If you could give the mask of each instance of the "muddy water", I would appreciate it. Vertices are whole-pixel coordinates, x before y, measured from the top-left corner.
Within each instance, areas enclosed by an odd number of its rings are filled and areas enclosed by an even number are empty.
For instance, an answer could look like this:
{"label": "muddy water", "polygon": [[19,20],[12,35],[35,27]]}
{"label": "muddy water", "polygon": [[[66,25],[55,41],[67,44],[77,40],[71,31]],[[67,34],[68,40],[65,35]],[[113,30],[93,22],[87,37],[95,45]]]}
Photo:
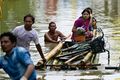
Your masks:
{"label": "muddy water", "polygon": [[[40,40],[40,43],[45,54],[47,52],[55,46],[55,45],[48,44],[44,44],[44,37],[43,39],[44,33],[48,31],[48,23],[51,21],[55,21],[57,25],[57,30],[59,30],[64,34],[67,36],[70,34],[71,34],[71,30],[74,22],[81,14],[82,10],[87,7],[91,7],[93,10],[93,14],[97,20],[97,26],[103,29],[103,30],[105,34],[106,47],[110,52],[111,57],[110,58],[110,65],[112,66],[116,66],[119,62],[120,64],[119,56],[120,58],[120,45],[119,47],[120,39],[120,30],[119,32],[120,26],[120,8],[119,10],[120,5],[120,1],[118,0],[16,0],[0,0],[2,1],[0,4],[0,8],[2,8],[0,11],[0,33],[7,31],[12,30],[15,26],[23,24],[23,16],[29,13],[33,14],[35,16],[36,20],[35,26],[34,28],[38,31]],[[51,71],[47,70],[45,71],[38,71],[38,76],[42,77],[47,80],[57,80],[55,79],[62,80],[102,80],[100,79],[108,80],[108,78],[110,78],[109,80],[114,80],[115,78],[118,79],[117,76],[118,74],[115,73],[115,75],[109,75],[107,74],[103,75],[104,72],[98,71]],[[33,43],[31,45],[31,50],[30,50],[34,64],[36,64],[40,58],[39,53],[37,52],[35,47]],[[108,57],[107,54],[101,54],[100,57],[100,62],[101,62],[106,65]],[[9,77],[4,73],[0,72],[0,77],[4,79],[6,79]],[[111,71],[107,73],[111,74]],[[47,46],[51,46],[52,47],[47,47]]]}

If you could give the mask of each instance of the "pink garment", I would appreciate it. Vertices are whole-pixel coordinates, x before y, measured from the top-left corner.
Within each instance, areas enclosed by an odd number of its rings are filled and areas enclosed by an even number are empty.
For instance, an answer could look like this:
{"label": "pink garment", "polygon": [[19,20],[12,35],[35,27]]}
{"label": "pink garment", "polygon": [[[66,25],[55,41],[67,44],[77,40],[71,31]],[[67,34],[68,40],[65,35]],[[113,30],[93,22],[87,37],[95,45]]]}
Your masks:
{"label": "pink garment", "polygon": [[74,25],[76,28],[81,27],[83,27],[87,32],[89,29],[89,25],[90,19],[85,20],[81,17],[75,21]]}
{"label": "pink garment", "polygon": [[[83,17],[79,17],[74,23],[74,25],[76,28],[80,27],[84,28],[86,32],[89,31],[89,25],[90,19],[84,20]],[[71,38],[74,42],[75,33],[73,33]]]}

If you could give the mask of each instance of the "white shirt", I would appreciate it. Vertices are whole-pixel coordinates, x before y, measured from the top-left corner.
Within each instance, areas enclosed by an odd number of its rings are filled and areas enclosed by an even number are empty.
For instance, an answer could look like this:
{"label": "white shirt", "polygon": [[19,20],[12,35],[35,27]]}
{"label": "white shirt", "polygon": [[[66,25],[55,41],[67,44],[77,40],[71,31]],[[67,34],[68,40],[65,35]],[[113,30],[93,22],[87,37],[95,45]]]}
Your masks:
{"label": "white shirt", "polygon": [[21,46],[27,49],[28,51],[29,49],[30,43],[32,40],[35,44],[39,44],[39,40],[37,31],[33,29],[29,31],[26,31],[24,27],[24,25],[20,25],[22,26],[17,26],[12,32],[17,38],[17,46]]}

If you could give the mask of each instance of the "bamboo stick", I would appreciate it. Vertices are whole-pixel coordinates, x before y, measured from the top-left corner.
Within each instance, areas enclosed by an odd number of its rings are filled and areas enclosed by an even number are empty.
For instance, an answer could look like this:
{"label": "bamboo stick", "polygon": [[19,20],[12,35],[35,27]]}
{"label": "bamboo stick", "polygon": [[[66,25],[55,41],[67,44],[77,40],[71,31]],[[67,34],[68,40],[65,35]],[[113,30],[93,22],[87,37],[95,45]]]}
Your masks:
{"label": "bamboo stick", "polygon": [[64,63],[67,64],[68,64],[72,61],[81,56],[85,55],[88,51],[85,52],[81,54],[79,54],[71,58]]}
{"label": "bamboo stick", "polygon": [[[86,65],[76,64],[59,64],[51,65],[53,64],[48,64],[44,66],[76,66],[77,67],[82,66],[86,66]],[[87,65],[88,66],[101,66],[101,64],[89,64],[91,65]]]}
{"label": "bamboo stick", "polygon": [[68,64],[73,60],[80,56],[81,55],[77,55],[73,57],[66,61],[65,64]]}
{"label": "bamboo stick", "polygon": [[87,62],[90,58],[92,56],[92,52],[89,52],[84,58],[82,61],[83,62]]}
{"label": "bamboo stick", "polygon": [[53,49],[48,53],[47,54],[46,56],[45,54],[45,58],[47,61],[51,58],[62,48],[63,42],[59,42],[59,44]]}
{"label": "bamboo stick", "polygon": [[[58,60],[56,59],[53,61],[53,65],[56,64],[58,64]],[[62,51],[60,51],[59,55],[62,54]]]}
{"label": "bamboo stick", "polygon": [[[56,55],[57,52],[62,48],[63,42],[59,42],[59,44],[53,49],[48,53],[45,55],[45,57],[46,61],[50,60],[54,55]],[[38,64],[41,63],[39,64],[43,64],[43,62],[41,58],[38,62]]]}
{"label": "bamboo stick", "polygon": [[[47,64],[43,66],[39,65],[35,65],[35,69],[39,70],[41,66],[42,67],[46,67],[49,66],[53,68],[53,67],[56,68],[60,68],[60,70],[62,66],[63,67],[83,67],[87,65],[75,64],[53,64],[55,65],[51,64]],[[101,64],[91,64],[86,66],[93,66],[91,67],[97,66],[101,66]],[[82,69],[83,68],[81,68],[81,69]]]}

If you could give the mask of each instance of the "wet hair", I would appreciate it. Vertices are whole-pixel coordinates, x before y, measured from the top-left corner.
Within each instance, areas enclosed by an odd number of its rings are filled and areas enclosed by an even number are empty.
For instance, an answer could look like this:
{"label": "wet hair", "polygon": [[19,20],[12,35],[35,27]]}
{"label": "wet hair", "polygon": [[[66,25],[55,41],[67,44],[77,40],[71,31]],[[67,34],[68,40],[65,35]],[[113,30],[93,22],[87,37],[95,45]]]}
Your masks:
{"label": "wet hair", "polygon": [[92,15],[92,8],[88,7],[86,8],[84,8],[90,11]]}
{"label": "wet hair", "polygon": [[82,13],[83,14],[84,12],[88,12],[86,13],[90,14],[90,11],[87,9],[84,9]]}
{"label": "wet hair", "polygon": [[50,22],[49,25],[50,28],[51,24],[55,24],[55,22]]}
{"label": "wet hair", "polygon": [[9,37],[9,38],[12,43],[16,43],[17,42],[17,38],[16,37],[13,33],[9,32],[5,32],[1,34],[0,37],[0,41],[3,37],[7,36],[5,37]]}
{"label": "wet hair", "polygon": [[33,15],[29,14],[28,13],[25,17],[24,15],[24,22],[27,17],[31,17],[31,18],[34,24],[35,22],[35,17]]}

